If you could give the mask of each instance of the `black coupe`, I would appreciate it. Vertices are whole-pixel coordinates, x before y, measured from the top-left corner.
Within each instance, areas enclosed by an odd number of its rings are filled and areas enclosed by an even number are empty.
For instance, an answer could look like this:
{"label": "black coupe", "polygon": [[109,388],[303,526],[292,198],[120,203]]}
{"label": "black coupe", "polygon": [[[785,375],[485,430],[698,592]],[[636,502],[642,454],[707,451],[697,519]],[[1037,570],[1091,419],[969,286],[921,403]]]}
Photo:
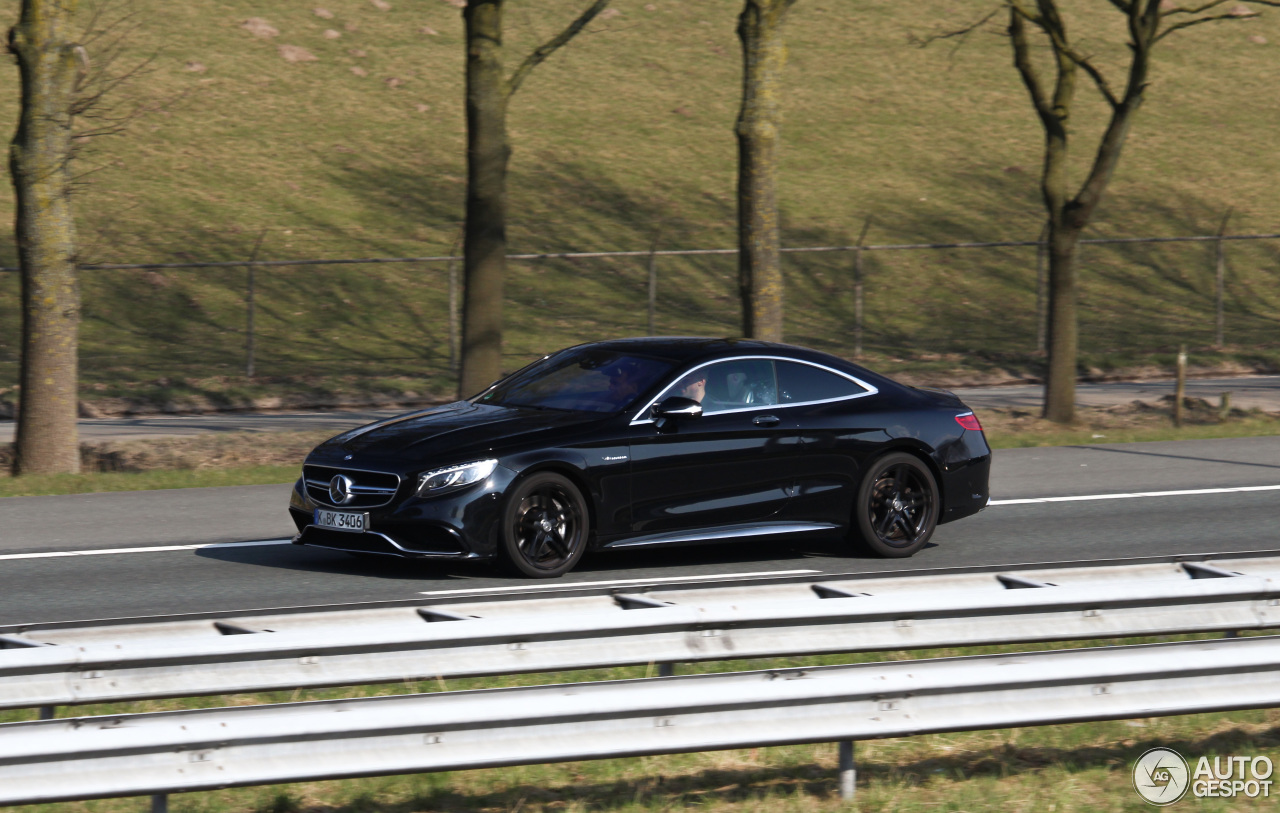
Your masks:
{"label": "black coupe", "polygon": [[299,531],[294,543],[366,554],[435,559],[499,559],[519,575],[554,578],[572,569],[586,550],[816,535],[846,537],[885,557],[908,557],[925,546],[937,524],[974,514],[987,505],[990,453],[978,419],[950,392],[909,387],[830,355],[799,347],[749,340],[646,338],[591,343],[556,352],[506,377],[471,399],[409,413],[342,433],[312,450],[291,496],[290,512]]}

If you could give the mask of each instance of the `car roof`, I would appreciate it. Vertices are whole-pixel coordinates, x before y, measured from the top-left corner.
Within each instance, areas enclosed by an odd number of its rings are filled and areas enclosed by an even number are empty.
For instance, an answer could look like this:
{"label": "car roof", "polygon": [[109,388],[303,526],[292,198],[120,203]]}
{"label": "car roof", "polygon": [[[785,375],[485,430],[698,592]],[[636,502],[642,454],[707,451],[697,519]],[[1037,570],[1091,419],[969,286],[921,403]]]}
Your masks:
{"label": "car roof", "polygon": [[759,355],[787,357],[823,364],[873,381],[878,385],[901,387],[896,382],[850,361],[827,353],[800,346],[752,339],[692,337],[640,337],[608,340],[580,345],[576,348],[588,348],[668,359],[680,368],[720,358],[744,355]]}
{"label": "car roof", "polygon": [[668,337],[640,337],[608,340],[580,345],[576,348],[587,348],[663,358],[679,364],[747,353],[778,352],[804,351],[803,348],[750,339],[691,337],[672,336]]}

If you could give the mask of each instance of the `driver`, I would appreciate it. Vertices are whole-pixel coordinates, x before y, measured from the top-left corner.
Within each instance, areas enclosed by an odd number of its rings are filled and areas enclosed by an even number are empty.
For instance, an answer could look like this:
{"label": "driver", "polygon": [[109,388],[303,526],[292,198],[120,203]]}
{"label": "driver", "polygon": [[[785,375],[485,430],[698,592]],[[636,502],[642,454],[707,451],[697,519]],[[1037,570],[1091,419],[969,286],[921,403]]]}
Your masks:
{"label": "driver", "polygon": [[702,404],[706,394],[706,384],[707,378],[705,370],[699,370],[689,374],[676,385],[674,393]]}
{"label": "driver", "polygon": [[628,403],[638,394],[641,384],[639,373],[635,360],[623,360],[613,365],[605,371],[609,379],[608,395],[615,405],[621,407]]}

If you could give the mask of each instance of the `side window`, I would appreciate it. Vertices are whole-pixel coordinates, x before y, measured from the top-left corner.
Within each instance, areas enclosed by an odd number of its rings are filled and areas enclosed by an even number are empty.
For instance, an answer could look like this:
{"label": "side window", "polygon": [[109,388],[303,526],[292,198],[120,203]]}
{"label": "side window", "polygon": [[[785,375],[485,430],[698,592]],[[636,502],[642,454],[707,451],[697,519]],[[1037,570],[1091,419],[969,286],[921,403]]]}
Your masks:
{"label": "side window", "polygon": [[765,359],[747,359],[721,362],[706,367],[706,393],[702,403],[705,414],[777,404],[777,386],[773,362]]}
{"label": "side window", "polygon": [[868,391],[852,380],[825,370],[805,364],[783,361],[778,361],[777,366],[779,403],[797,403],[828,400],[849,397]]}
{"label": "side window", "polygon": [[777,386],[773,361],[765,359],[746,359],[714,363],[681,376],[656,399],[655,403],[672,396],[682,396],[701,402],[705,414],[777,404]]}

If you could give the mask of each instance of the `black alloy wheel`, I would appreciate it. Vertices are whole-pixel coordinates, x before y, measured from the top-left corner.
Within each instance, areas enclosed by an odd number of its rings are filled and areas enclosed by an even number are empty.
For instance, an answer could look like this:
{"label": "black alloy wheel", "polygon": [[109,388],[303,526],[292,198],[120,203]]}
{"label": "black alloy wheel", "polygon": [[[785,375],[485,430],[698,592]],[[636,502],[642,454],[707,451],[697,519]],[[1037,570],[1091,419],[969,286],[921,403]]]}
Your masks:
{"label": "black alloy wheel", "polygon": [[925,546],[936,527],[939,510],[939,497],[935,479],[926,465],[913,455],[906,453],[892,453],[872,462],[858,490],[854,520],[856,529],[863,543],[878,555],[891,558],[909,557]]}
{"label": "black alloy wheel", "polygon": [[505,562],[516,574],[536,578],[554,578],[567,572],[578,562],[585,550],[588,534],[588,510],[585,500],[575,485],[565,477],[550,472],[533,475],[518,483],[507,502],[502,529],[502,551]]}

